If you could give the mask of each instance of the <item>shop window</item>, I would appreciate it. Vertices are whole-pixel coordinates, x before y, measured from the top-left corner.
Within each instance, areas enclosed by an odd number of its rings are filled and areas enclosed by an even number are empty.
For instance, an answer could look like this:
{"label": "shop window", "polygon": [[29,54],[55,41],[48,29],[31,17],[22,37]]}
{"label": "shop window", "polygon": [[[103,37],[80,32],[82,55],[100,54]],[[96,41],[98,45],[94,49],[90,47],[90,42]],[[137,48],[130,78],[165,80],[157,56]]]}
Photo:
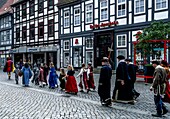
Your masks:
{"label": "shop window", "polygon": [[108,1],[106,0],[101,0],[100,3],[100,15],[101,13],[100,18],[102,20],[107,20],[108,18]]}
{"label": "shop window", "polygon": [[44,22],[40,22],[39,25],[39,38],[43,38],[44,34]]}
{"label": "shop window", "polygon": [[54,20],[52,19],[53,20],[48,20],[48,36],[52,37],[53,35],[54,37]]}
{"label": "shop window", "polygon": [[30,1],[30,16],[34,16],[35,12],[35,9],[34,6],[35,8],[34,4],[34,0]]}
{"label": "shop window", "polygon": [[74,57],[73,62],[73,66],[76,67],[81,67],[82,63],[82,48],[80,47],[75,47],[73,50],[73,55]]}
{"label": "shop window", "polygon": [[70,54],[69,52],[65,52],[64,55],[64,67],[67,67],[70,63],[69,53]]}
{"label": "shop window", "polygon": [[140,13],[144,13],[145,11],[145,7],[144,0],[135,0],[135,12],[136,14]]}
{"label": "shop window", "polygon": [[93,47],[93,39],[91,38],[86,38],[86,49],[92,49]]}
{"label": "shop window", "polygon": [[16,9],[16,20],[19,20],[20,18],[20,6],[17,6]]}
{"label": "shop window", "polygon": [[156,10],[166,9],[168,6],[168,0],[156,0],[155,5],[156,3],[155,8],[156,6]]}
{"label": "shop window", "polygon": [[87,65],[90,61],[93,65],[93,51],[86,51],[86,63]]}
{"label": "shop window", "polygon": [[70,24],[69,19],[70,21],[69,16],[69,11],[65,11],[64,14],[64,27],[69,27],[69,22]]}
{"label": "shop window", "polygon": [[70,46],[69,41],[64,41],[64,50],[69,50]]}
{"label": "shop window", "polygon": [[35,37],[35,26],[36,25],[32,24],[30,26],[30,38],[32,41]]}
{"label": "shop window", "polygon": [[80,25],[80,8],[76,8],[74,11],[74,25]]}
{"label": "shop window", "polygon": [[16,42],[19,42],[20,40],[20,28],[16,28]]}
{"label": "shop window", "polygon": [[127,39],[126,41],[126,35],[125,34],[123,35],[118,35],[117,38],[117,47],[126,47],[126,43]]}
{"label": "shop window", "polygon": [[48,9],[51,10],[54,8],[54,0],[48,0]]}
{"label": "shop window", "polygon": [[39,0],[38,5],[38,11],[39,13],[43,13],[44,7],[44,0]]}
{"label": "shop window", "polygon": [[86,23],[91,23],[93,19],[93,5],[91,4],[89,5],[87,5],[86,8]]}
{"label": "shop window", "polygon": [[23,20],[25,17],[26,19],[27,11],[26,3],[23,3],[22,6],[22,16]]}
{"label": "shop window", "polygon": [[22,28],[22,40],[25,41],[26,41],[27,37],[27,27],[25,26],[23,27]]}
{"label": "shop window", "polygon": [[126,15],[126,0],[118,0],[118,4],[117,2],[118,8],[117,6],[118,10],[116,11],[118,11],[117,15],[119,16],[117,17],[121,17]]}

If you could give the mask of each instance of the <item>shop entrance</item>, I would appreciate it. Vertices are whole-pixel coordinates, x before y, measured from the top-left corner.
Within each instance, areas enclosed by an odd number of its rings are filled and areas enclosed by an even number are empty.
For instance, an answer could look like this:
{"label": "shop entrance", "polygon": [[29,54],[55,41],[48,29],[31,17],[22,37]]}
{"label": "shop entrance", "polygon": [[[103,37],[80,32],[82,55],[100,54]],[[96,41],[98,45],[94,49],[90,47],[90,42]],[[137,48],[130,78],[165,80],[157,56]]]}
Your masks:
{"label": "shop entrance", "polygon": [[44,63],[44,54],[35,54],[37,53],[33,54],[34,65],[36,62],[37,66],[41,66],[42,63]]}
{"label": "shop entrance", "polygon": [[112,62],[113,63],[112,59],[113,61],[113,51],[108,50],[111,49],[113,49],[114,44],[113,43],[113,33],[111,32],[109,33],[99,33],[95,35],[95,41],[94,45],[95,43],[94,52],[95,50],[94,55],[95,55],[94,58],[95,63],[94,61],[94,63],[95,67],[101,66],[101,59],[104,57],[110,57],[110,60],[109,60],[112,66],[113,66]]}

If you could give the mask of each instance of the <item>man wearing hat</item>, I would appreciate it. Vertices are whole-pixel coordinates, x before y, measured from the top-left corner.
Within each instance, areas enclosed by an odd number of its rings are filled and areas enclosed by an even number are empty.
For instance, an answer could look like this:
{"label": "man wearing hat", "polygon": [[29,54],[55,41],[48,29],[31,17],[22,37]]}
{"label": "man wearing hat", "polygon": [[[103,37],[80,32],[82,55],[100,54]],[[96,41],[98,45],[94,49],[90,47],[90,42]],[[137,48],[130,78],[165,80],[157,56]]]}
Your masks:
{"label": "man wearing hat", "polygon": [[120,54],[117,58],[119,62],[118,61],[118,66],[116,70],[116,76],[115,87],[113,93],[113,97],[112,97],[114,101],[126,103],[131,103],[135,104],[134,103],[132,92],[132,89],[130,81],[130,78],[128,74],[127,65],[125,61],[125,57],[121,55]]}
{"label": "man wearing hat", "polygon": [[112,70],[109,66],[108,59],[102,59],[102,67],[100,71],[99,84],[98,89],[98,93],[100,97],[101,104],[104,106],[111,106],[111,94],[110,96],[111,82]]}
{"label": "man wearing hat", "polygon": [[156,114],[152,114],[152,116],[157,117],[162,117],[162,115],[166,114],[168,111],[165,106],[162,100],[163,95],[164,97],[166,85],[165,82],[166,84],[166,79],[167,75],[165,69],[161,66],[160,66],[158,61],[152,61],[152,65],[155,69],[153,77],[154,77],[153,80],[152,86],[150,88],[151,92],[153,89],[154,93],[154,100],[156,107],[157,112]]}

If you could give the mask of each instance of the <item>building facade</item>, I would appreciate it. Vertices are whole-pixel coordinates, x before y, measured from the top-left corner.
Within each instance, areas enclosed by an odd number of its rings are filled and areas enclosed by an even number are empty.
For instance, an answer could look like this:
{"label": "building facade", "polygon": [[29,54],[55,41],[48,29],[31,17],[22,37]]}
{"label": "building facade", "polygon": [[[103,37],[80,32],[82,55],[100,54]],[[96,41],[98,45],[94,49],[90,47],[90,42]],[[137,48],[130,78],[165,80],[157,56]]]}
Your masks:
{"label": "building facade", "polygon": [[10,56],[10,50],[12,47],[12,41],[13,37],[12,33],[13,31],[12,26],[13,28],[12,24],[13,24],[12,18],[13,14],[12,16],[12,10],[10,6],[14,1],[15,0],[2,0],[0,6],[0,66],[4,66],[7,58],[8,57]]}
{"label": "building facade", "polygon": [[58,69],[60,66],[60,49],[59,45],[60,45],[59,37],[58,12],[58,8],[57,6],[58,0],[19,0],[19,1],[12,5],[14,13],[14,39],[13,50],[12,50],[14,57],[14,61],[17,62],[21,59],[26,60],[32,63],[32,64],[36,63],[37,64],[45,63],[50,64],[48,63],[53,62]]}
{"label": "building facade", "polygon": [[81,64],[84,63],[92,62],[95,67],[101,66],[101,62],[100,62],[103,57],[110,57],[113,68],[115,68],[117,64],[117,55],[123,55],[127,58],[133,58],[133,48],[132,42],[136,40],[135,34],[143,28],[147,26],[152,22],[157,20],[170,21],[170,0],[70,0],[69,3],[63,0],[59,1],[58,5],[60,13],[58,15],[62,17],[59,19],[60,25],[59,23],[60,32],[59,30],[60,35],[61,45],[61,66],[66,68],[67,64],[71,64],[75,67],[81,67]]}

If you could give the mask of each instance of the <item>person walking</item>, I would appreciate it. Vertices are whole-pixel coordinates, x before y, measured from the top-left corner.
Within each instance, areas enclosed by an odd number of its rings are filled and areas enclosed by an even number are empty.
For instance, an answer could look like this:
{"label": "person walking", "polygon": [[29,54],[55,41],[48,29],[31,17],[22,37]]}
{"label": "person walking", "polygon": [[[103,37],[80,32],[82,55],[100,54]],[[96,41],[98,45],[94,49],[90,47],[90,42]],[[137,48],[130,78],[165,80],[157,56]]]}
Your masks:
{"label": "person walking", "polygon": [[45,86],[44,77],[44,69],[43,68],[45,67],[41,66],[40,69],[39,78],[38,76],[39,82],[39,87],[44,87]]}
{"label": "person walking", "polygon": [[40,71],[36,64],[34,64],[33,72],[34,74],[33,79],[30,81],[33,83],[35,83],[35,85],[39,85],[39,78],[38,80]]}
{"label": "person walking", "polygon": [[19,73],[20,69],[19,71],[19,65],[17,64],[16,63],[14,72],[15,74],[15,79],[17,85],[19,81]]}
{"label": "person walking", "polygon": [[66,80],[65,91],[67,93],[74,93],[76,96],[78,92],[77,84],[76,80],[74,76],[75,72],[73,66],[72,65],[68,65],[67,70],[68,68],[67,77],[66,75],[67,82]]}
{"label": "person walking", "polygon": [[79,86],[81,90],[80,92],[84,92],[83,89],[83,84],[84,82],[85,91],[86,89],[88,94],[89,90],[88,82],[87,71],[86,66],[83,62],[82,67],[79,74],[78,73],[77,78],[80,77],[80,81]]}
{"label": "person walking", "polygon": [[154,91],[154,100],[156,107],[157,112],[156,114],[152,114],[152,116],[157,117],[162,117],[162,115],[166,114],[168,111],[165,106],[165,105],[162,100],[162,98],[164,95],[165,94],[166,82],[167,75],[165,70],[161,65],[160,66],[158,61],[157,61],[152,61],[152,65],[155,69],[153,77],[153,82],[151,87],[150,88],[151,91]]}
{"label": "person walking", "polygon": [[88,69],[87,73],[89,81],[88,80],[89,86],[89,90],[91,87],[94,91],[96,87],[94,82],[93,71],[92,63],[90,61],[88,64]]}
{"label": "person walking", "polygon": [[135,65],[133,64],[131,59],[127,59],[125,60],[127,64],[127,68],[130,80],[131,83],[133,96],[135,100],[139,97],[140,93],[139,93],[135,90],[134,85],[136,81],[136,74]]}
{"label": "person walking", "polygon": [[45,62],[44,67],[44,81],[46,84],[47,85],[48,85],[47,81],[47,77],[49,72],[49,68]]}
{"label": "person walking", "polygon": [[49,78],[49,88],[54,89],[55,89],[55,86],[57,82],[57,76],[55,68],[53,63],[51,61],[50,65],[50,69]]}
{"label": "person walking", "polygon": [[11,77],[11,73],[14,69],[14,65],[12,60],[11,57],[8,57],[5,65],[3,71],[6,72],[7,72],[8,78],[10,81]]}
{"label": "person walking", "polygon": [[32,76],[32,73],[28,64],[29,63],[25,63],[22,69],[21,70],[23,74],[23,84],[25,87],[29,87],[29,80]]}
{"label": "person walking", "polygon": [[111,97],[110,92],[111,88],[111,84],[112,70],[109,66],[108,59],[102,59],[102,67],[100,71],[99,84],[98,89],[98,93],[100,97],[101,104],[104,106],[111,106]]}
{"label": "person walking", "polygon": [[128,74],[127,65],[125,61],[125,57],[121,55],[120,54],[117,58],[119,62],[116,70],[116,76],[115,85],[113,93],[113,98],[112,96],[113,101],[119,102],[126,103],[134,104],[134,101],[133,96],[131,83],[130,78]]}
{"label": "person walking", "polygon": [[64,68],[61,68],[60,71],[59,79],[60,83],[60,87],[62,91],[63,90],[65,89],[65,82],[66,74]]}

